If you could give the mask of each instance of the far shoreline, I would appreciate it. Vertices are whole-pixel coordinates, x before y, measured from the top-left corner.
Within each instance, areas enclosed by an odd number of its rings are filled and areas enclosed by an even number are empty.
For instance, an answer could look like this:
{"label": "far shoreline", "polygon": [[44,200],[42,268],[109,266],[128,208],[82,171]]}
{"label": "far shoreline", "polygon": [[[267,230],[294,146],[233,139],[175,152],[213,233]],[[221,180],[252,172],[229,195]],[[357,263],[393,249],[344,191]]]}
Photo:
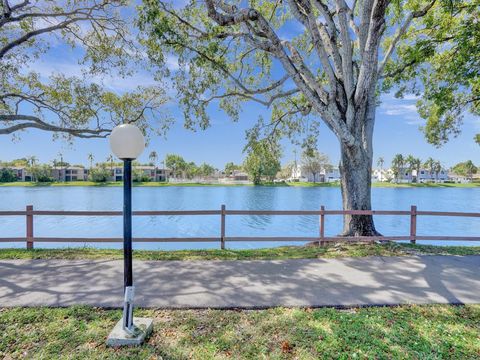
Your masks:
{"label": "far shoreline", "polygon": [[[241,183],[242,184],[228,183],[223,184],[219,183],[198,183],[194,182],[188,183],[143,182],[134,182],[133,187],[245,187],[243,186],[252,187],[254,186],[261,187],[340,187],[340,182],[334,182],[314,183],[300,182],[295,182],[263,183],[258,185]],[[99,183],[87,181],[73,181],[71,182],[48,182],[44,183],[30,182],[14,182],[0,183],[0,187],[119,187],[123,186],[123,182],[107,182]],[[371,184],[373,188],[475,188],[480,187],[480,182],[466,183],[400,183],[376,182]]]}

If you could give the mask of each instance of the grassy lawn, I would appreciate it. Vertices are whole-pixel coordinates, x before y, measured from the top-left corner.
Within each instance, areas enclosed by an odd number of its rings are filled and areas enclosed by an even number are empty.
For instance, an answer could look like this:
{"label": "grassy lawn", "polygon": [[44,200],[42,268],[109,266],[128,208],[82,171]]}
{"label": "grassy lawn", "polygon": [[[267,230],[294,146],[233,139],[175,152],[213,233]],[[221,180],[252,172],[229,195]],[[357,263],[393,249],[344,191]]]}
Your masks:
{"label": "grassy lawn", "polygon": [[[89,181],[74,181],[70,182],[50,182],[46,183],[28,182],[20,182],[0,183],[0,187],[13,187],[17,186],[26,187],[42,187],[49,186],[53,187],[62,186],[66,187],[75,186],[113,187],[122,186],[123,182],[113,182],[97,183]],[[378,182],[372,183],[372,187],[405,188],[422,188],[426,187],[445,188],[469,188],[480,187],[480,182],[462,184],[456,183],[399,183]],[[177,186],[181,187],[204,186],[210,187],[239,186],[253,186],[253,184],[217,184],[195,183],[176,183],[154,182],[139,182],[133,184],[134,186],[145,187],[164,187]],[[295,182],[285,183],[263,183],[257,186],[278,187],[339,187],[339,182],[312,183],[308,182]]]}
{"label": "grassy lawn", "polygon": [[[416,254],[468,255],[475,255],[480,254],[480,247],[436,246],[386,243],[388,244],[339,244],[322,247],[310,246],[290,246],[260,249],[238,250],[179,250],[175,251],[139,250],[134,250],[134,258],[138,260],[271,260],[309,258],[327,258],[350,257],[379,256],[400,256]],[[0,259],[123,259],[123,250],[84,248],[65,248],[63,249],[35,249],[31,250],[21,249],[0,249]]]}
{"label": "grassy lawn", "polygon": [[279,308],[249,311],[229,310],[137,310],[136,315],[154,318],[154,332],[145,345],[134,348],[111,349],[105,346],[106,337],[121,315],[120,310],[108,310],[79,306],[67,308],[24,308],[0,309],[0,356],[6,359],[19,358],[58,359],[281,359],[478,359],[480,355],[480,305],[458,306],[433,305],[429,306],[405,306],[385,308],[367,308],[340,310],[328,308],[320,309],[293,309]]}

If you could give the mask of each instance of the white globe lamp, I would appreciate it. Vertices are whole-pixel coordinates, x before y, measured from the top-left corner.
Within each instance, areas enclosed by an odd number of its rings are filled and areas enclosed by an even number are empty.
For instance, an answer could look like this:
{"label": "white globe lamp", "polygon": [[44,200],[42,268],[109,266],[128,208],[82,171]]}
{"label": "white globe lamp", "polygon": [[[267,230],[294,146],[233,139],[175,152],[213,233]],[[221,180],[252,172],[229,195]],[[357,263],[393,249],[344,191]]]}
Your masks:
{"label": "white globe lamp", "polygon": [[124,205],[123,203],[123,238],[124,260],[124,297],[123,316],[117,325],[113,330],[107,340],[107,345],[113,346],[124,345],[136,345],[142,342],[152,329],[153,323],[151,319],[133,317],[133,304],[134,294],[132,260],[132,161],[138,158],[145,148],[145,139],[140,129],[132,124],[122,124],[114,128],[110,135],[110,146],[113,153],[124,162],[123,179]]}
{"label": "white globe lamp", "polygon": [[143,135],[140,129],[134,125],[130,124],[123,124],[114,128],[111,133],[110,138],[110,146],[112,151],[119,159],[124,160],[133,160],[139,157],[145,148],[145,140]]}

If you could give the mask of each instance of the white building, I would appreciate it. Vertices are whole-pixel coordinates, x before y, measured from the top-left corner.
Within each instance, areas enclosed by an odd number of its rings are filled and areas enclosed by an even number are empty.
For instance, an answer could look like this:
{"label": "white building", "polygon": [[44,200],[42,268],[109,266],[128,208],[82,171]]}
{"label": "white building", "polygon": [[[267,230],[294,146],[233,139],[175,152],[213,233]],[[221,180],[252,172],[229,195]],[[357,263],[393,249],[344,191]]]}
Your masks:
{"label": "white building", "polygon": [[394,177],[393,171],[390,169],[374,169],[372,172],[372,182],[391,182]]}
{"label": "white building", "polygon": [[448,172],[446,169],[442,169],[437,173],[421,168],[417,177],[417,182],[423,183],[426,182],[438,182],[442,183],[446,181],[448,181]]}
{"label": "white building", "polygon": [[[171,171],[172,170],[160,168],[150,165],[141,165],[135,166],[134,164],[133,169],[135,171],[141,171],[144,175],[150,179],[150,181],[161,182],[165,181],[172,176]],[[123,181],[123,166],[116,166],[113,168],[111,181]]]}
{"label": "white building", "polygon": [[339,169],[335,167],[327,170],[326,168],[321,169],[319,173],[314,176],[311,172],[307,172],[299,165],[292,167],[291,179],[290,177],[289,181],[312,182],[331,182],[340,181],[340,176]]}

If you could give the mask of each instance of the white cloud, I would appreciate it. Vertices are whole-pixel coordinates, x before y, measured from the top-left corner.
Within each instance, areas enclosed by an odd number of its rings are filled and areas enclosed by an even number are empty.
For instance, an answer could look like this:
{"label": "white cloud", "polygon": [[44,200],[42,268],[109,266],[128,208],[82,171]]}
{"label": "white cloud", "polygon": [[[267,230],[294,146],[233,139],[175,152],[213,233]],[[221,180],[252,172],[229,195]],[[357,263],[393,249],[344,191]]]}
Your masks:
{"label": "white cloud", "polygon": [[417,110],[415,105],[413,104],[401,104],[383,103],[380,107],[380,108],[384,114],[391,116],[397,116],[408,115],[417,114]]}

